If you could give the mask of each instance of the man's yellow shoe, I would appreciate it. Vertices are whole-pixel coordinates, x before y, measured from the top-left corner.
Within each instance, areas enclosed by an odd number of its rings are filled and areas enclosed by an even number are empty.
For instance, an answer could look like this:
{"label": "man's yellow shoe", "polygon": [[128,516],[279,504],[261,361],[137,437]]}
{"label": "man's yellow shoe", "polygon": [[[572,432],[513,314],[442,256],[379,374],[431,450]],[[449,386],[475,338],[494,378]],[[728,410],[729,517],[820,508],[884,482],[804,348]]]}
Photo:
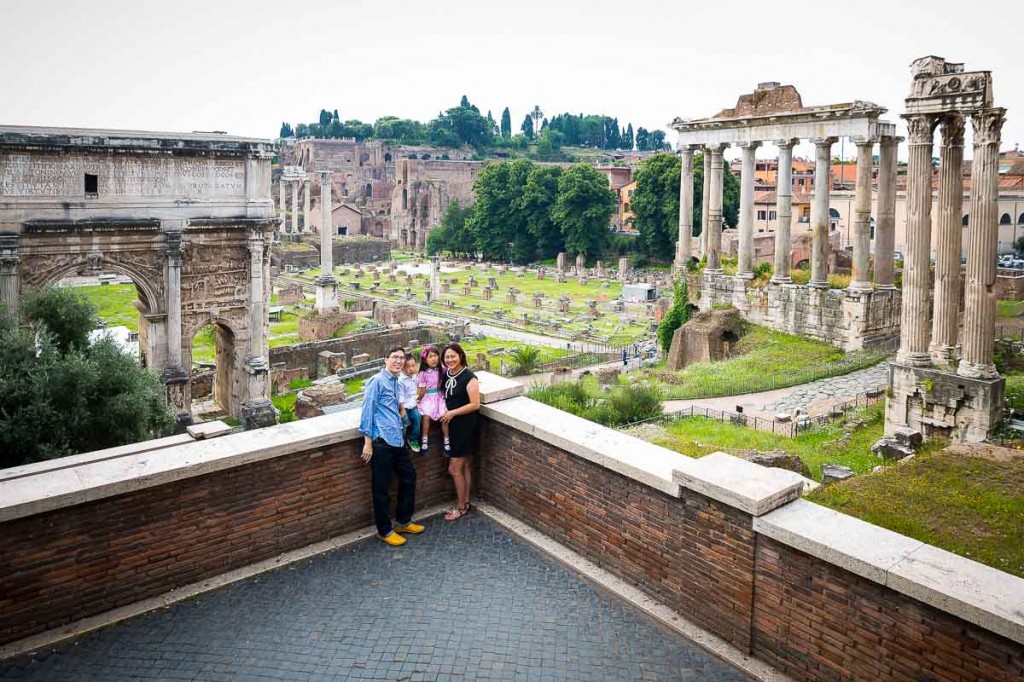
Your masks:
{"label": "man's yellow shoe", "polygon": [[385,536],[379,536],[382,541],[390,546],[399,546],[403,545],[407,542],[405,538],[393,531]]}
{"label": "man's yellow shoe", "polygon": [[425,529],[423,525],[412,522],[408,524],[395,526],[394,531],[401,533],[418,534],[422,533]]}

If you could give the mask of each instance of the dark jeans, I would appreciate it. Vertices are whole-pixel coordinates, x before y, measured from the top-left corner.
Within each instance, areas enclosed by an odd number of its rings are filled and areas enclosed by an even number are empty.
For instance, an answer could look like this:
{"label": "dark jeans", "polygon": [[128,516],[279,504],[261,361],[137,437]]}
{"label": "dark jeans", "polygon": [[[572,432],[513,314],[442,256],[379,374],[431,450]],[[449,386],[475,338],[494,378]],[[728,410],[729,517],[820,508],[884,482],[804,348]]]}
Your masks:
{"label": "dark jeans", "polygon": [[400,526],[411,522],[415,504],[416,471],[406,447],[393,447],[381,439],[373,441],[373,456],[371,460],[372,478],[372,497],[375,525],[380,536],[387,536],[392,530],[392,524],[389,512],[389,496],[392,472],[396,475],[398,482],[396,521]]}
{"label": "dark jeans", "polygon": [[406,408],[406,415],[403,419],[403,426],[407,432],[409,443],[419,443],[421,438],[422,416],[417,407]]}

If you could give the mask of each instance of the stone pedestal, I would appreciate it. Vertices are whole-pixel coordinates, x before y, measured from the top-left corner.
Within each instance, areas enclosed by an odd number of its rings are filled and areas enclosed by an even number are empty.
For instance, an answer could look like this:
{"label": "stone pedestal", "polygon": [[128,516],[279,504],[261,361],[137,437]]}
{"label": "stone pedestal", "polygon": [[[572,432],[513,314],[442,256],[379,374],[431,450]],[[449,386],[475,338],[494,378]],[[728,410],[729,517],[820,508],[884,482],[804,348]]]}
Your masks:
{"label": "stone pedestal", "polygon": [[986,379],[964,377],[937,369],[893,363],[891,370],[891,393],[886,402],[885,434],[893,437],[898,429],[905,428],[920,432],[926,440],[938,437],[960,442],[981,442],[990,437],[1001,422],[1006,380],[1001,377]]}

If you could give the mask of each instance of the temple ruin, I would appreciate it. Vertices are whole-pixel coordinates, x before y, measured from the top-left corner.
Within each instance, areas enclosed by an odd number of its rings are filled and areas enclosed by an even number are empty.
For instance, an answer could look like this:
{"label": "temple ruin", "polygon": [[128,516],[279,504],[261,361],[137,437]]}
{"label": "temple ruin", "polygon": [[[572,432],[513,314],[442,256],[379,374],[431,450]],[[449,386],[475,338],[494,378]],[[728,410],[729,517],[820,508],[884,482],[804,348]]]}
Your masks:
{"label": "temple ruin", "polygon": [[[707,311],[715,304],[732,304],[749,320],[787,332],[819,339],[850,350],[884,343],[897,335],[900,294],[893,285],[894,202],[897,143],[895,125],[880,119],[887,109],[866,101],[806,107],[794,86],[762,82],[753,93],[741,96],[736,106],[699,121],[676,119],[670,126],[679,133],[678,150],[682,158],[679,230],[675,267],[678,272],[692,259],[693,152],[702,151],[705,165],[701,241],[701,255],[707,255],[707,264],[701,286],[700,308]],[[840,137],[850,138],[858,148],[856,196],[857,217],[854,231],[852,281],[844,291],[830,291],[828,282],[830,250],[829,192],[832,149]],[[778,226],[775,234],[774,273],[768,288],[752,288],[754,257],[754,152],[765,142],[773,142],[779,151],[776,203]],[[803,139],[815,143],[815,187],[810,219],[812,237],[810,282],[806,285],[794,284],[790,275],[792,216],[792,149]],[[742,150],[738,261],[736,276],[725,276],[721,264],[724,169],[723,151],[733,144]],[[873,279],[869,274],[871,242],[871,159],[876,144],[881,147],[880,207],[874,249]]]}
{"label": "temple ruin", "polygon": [[198,330],[213,323],[217,331],[217,373],[214,392],[222,408],[251,428],[274,423],[275,417],[269,398],[267,353],[270,237],[278,223],[270,193],[273,146],[270,141],[215,134],[176,134],[127,131],[0,126],[0,301],[13,310],[22,294],[57,282],[77,274],[121,273],[131,278],[138,292],[140,354],[143,365],[162,374],[169,402],[177,407],[183,421],[191,419],[191,341]]}
{"label": "temple ruin", "polygon": [[[912,63],[913,80],[904,115],[909,133],[907,253],[904,260],[900,348],[890,374],[890,396],[887,402],[885,431],[888,436],[903,428],[918,431],[928,438],[936,435],[976,442],[986,440],[1001,421],[1005,384],[993,362],[996,311],[996,261],[998,230],[998,155],[1005,110],[994,106],[991,74],[987,71],[965,72],[962,64],[951,63],[940,57],[927,56]],[[961,189],[965,119],[970,116],[973,130],[973,151],[962,345],[958,344],[960,323],[961,223],[963,195]],[[933,142],[937,126],[942,132],[938,197],[938,234],[934,272],[934,296],[930,264]]]}

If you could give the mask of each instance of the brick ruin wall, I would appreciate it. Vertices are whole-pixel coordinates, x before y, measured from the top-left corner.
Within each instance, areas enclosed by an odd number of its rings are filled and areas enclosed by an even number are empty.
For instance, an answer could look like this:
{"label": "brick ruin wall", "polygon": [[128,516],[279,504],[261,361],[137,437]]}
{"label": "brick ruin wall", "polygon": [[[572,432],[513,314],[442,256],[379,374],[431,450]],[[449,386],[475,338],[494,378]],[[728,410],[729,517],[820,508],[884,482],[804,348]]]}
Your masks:
{"label": "brick ruin wall", "polygon": [[319,354],[324,351],[335,353],[345,353],[350,360],[354,355],[365,353],[372,359],[380,359],[389,347],[400,345],[407,348],[414,339],[420,345],[427,343],[436,343],[444,333],[442,328],[432,325],[418,326],[369,332],[336,339],[329,339],[273,348],[269,350],[270,366],[284,365],[284,369],[308,368],[313,376],[317,375],[314,370],[318,365]]}
{"label": "brick ruin wall", "polygon": [[[389,261],[391,246],[389,240],[366,237],[350,238],[338,237],[333,240],[332,249],[333,262],[336,266],[347,263],[370,263],[380,261]],[[282,271],[287,264],[296,267],[319,267],[320,258],[318,245],[307,242],[294,248],[286,249],[271,248],[271,265]]]}
{"label": "brick ruin wall", "polygon": [[[0,575],[0,643],[8,642],[150,597],[370,525],[372,521],[369,468],[360,460],[361,437],[307,452],[300,452],[36,515],[0,523],[0,541],[4,554]],[[414,458],[418,473],[417,506],[421,508],[445,502],[454,497],[444,458],[438,452],[429,458]]]}

